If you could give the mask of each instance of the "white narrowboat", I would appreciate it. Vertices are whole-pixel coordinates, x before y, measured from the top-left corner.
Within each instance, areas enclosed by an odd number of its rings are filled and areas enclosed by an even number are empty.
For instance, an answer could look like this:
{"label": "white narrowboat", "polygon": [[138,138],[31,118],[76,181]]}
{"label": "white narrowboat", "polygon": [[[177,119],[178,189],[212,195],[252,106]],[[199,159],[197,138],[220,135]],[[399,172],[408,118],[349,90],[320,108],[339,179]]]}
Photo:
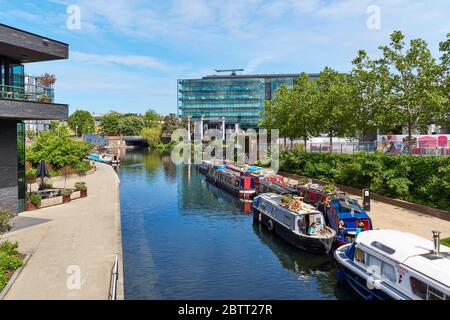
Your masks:
{"label": "white narrowboat", "polygon": [[346,281],[351,287],[363,297],[368,300],[450,300],[450,248],[440,245],[440,232],[433,230],[433,242],[415,235],[394,230],[372,230],[358,234],[356,239],[352,244],[348,244],[337,249],[334,254],[337,261],[341,267],[338,273],[338,280]]}
{"label": "white narrowboat", "polygon": [[[267,227],[269,231],[273,232],[296,247],[307,252],[318,254],[326,254],[331,250],[336,235],[335,231],[326,226],[325,219],[322,213],[310,205],[305,203],[298,199],[294,199],[293,205],[289,208],[282,204],[282,195],[271,193],[265,193],[255,198],[253,203],[254,213],[254,220]],[[312,224],[314,227],[314,233],[310,232]]]}

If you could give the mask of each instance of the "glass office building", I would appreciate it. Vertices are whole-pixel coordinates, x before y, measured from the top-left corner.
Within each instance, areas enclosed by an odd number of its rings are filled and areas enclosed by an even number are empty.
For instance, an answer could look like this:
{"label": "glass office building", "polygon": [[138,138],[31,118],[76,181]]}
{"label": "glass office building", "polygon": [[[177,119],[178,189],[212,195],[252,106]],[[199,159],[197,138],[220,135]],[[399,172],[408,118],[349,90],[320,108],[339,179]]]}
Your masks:
{"label": "glass office building", "polygon": [[[251,128],[257,128],[264,106],[266,100],[270,100],[274,97],[275,93],[282,85],[286,85],[291,89],[300,74],[273,74],[237,75],[233,74],[231,75],[217,75],[207,76],[201,79],[188,79],[178,80],[178,114],[179,118],[188,117],[193,121],[203,121],[204,129],[212,128],[223,129],[224,123],[226,130],[230,129],[235,130],[238,128],[246,129]],[[319,75],[311,74],[312,79]]]}

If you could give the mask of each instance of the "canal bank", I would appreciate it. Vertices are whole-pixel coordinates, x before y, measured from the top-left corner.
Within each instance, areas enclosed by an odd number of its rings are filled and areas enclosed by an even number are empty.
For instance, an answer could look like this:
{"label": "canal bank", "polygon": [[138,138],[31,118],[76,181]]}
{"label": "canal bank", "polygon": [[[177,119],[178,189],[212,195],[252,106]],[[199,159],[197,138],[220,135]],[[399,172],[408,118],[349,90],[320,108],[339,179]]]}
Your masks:
{"label": "canal bank", "polygon": [[[49,299],[66,300],[71,299],[88,300],[92,299],[105,300],[109,299],[111,272],[115,258],[115,252],[119,252],[119,274],[117,298],[123,300],[123,274],[120,208],[120,182],[117,175],[112,167],[98,163],[95,174],[89,175],[82,180],[87,182],[89,196],[87,198],[76,200],[68,204],[47,208],[32,212],[24,212],[14,219],[15,227],[13,231],[3,236],[1,240],[18,241],[20,252],[30,253],[31,257],[4,299]],[[66,186],[71,187],[80,179],[68,179]],[[64,181],[59,181],[54,184],[59,187],[63,187]]]}

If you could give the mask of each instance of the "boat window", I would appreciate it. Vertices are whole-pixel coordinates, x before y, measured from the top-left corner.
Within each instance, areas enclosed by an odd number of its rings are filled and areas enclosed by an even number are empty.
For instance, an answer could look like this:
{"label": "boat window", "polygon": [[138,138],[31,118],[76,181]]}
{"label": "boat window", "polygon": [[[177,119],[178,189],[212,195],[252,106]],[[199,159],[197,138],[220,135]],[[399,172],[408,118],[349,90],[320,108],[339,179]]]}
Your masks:
{"label": "boat window", "polygon": [[355,254],[355,260],[361,263],[365,264],[365,255],[364,251],[363,251],[359,248],[357,248]]}
{"label": "boat window", "polygon": [[263,201],[261,201],[260,204],[260,209],[265,212],[266,208],[266,203]]}
{"label": "boat window", "polygon": [[370,267],[372,273],[380,274],[381,269],[382,265],[382,260],[379,259],[369,254],[366,254],[366,265]]}
{"label": "boat window", "polygon": [[276,208],[274,207],[272,207],[271,215],[274,217],[275,216],[275,212]]}
{"label": "boat window", "polygon": [[423,282],[419,280],[414,277],[410,277],[410,281],[411,287],[413,294],[421,298],[422,299],[426,299],[427,293],[427,285]]}
{"label": "boat window", "polygon": [[396,277],[395,270],[394,266],[391,265],[385,262],[383,262],[382,267],[382,275],[394,283],[396,282]]}
{"label": "boat window", "polygon": [[444,293],[434,288],[429,286],[428,289],[428,295],[427,300],[445,300],[445,298]]}

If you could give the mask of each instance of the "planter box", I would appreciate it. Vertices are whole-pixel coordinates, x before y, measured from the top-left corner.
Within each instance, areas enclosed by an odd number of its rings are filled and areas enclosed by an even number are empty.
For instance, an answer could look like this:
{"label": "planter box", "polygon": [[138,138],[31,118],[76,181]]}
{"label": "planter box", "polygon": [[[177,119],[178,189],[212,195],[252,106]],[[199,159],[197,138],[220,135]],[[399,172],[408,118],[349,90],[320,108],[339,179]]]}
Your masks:
{"label": "planter box", "polygon": [[63,197],[61,196],[57,196],[59,197],[55,197],[47,199],[43,199],[41,203],[41,208],[51,207],[52,206],[59,205],[63,203]]}
{"label": "planter box", "polygon": [[75,200],[81,198],[81,196],[80,191],[74,191],[71,195],[71,197],[70,195],[71,200]]}
{"label": "planter box", "polygon": [[71,202],[71,195],[65,195],[67,196],[62,196],[63,200],[64,205],[65,204]]}
{"label": "planter box", "polygon": [[88,190],[81,190],[80,193],[80,197],[82,198],[86,198],[88,194],[87,191]]}
{"label": "planter box", "polygon": [[25,208],[26,206],[25,211],[34,211],[38,209],[38,206],[37,206],[30,202],[26,202],[25,206]]}

